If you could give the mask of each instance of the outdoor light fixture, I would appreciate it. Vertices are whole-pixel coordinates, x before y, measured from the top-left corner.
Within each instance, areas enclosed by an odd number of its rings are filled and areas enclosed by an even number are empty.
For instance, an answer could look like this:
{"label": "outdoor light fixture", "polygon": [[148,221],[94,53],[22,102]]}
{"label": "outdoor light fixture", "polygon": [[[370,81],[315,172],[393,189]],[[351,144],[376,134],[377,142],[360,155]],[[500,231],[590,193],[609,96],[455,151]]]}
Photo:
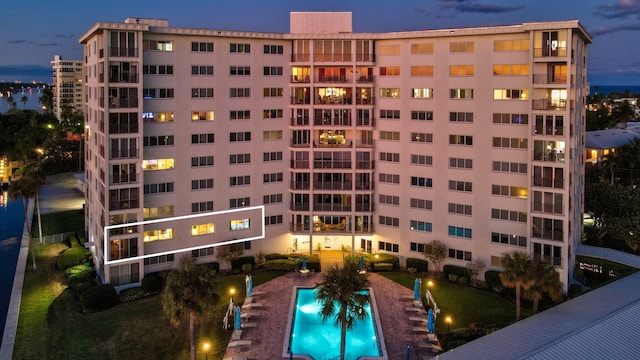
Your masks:
{"label": "outdoor light fixture", "polygon": [[451,316],[447,316],[445,317],[445,321],[447,324],[448,328],[448,332],[450,332],[450,326],[452,322],[452,320]]}
{"label": "outdoor light fixture", "polygon": [[208,352],[211,346],[210,343],[206,342],[203,344],[203,348],[205,353],[205,360],[208,360]]}

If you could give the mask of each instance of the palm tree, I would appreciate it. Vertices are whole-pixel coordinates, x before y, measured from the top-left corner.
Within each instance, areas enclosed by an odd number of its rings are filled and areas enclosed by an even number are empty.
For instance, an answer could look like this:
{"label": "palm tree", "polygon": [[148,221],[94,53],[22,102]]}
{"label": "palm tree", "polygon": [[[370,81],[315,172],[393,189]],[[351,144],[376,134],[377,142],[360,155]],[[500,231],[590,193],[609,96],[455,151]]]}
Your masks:
{"label": "palm tree", "polygon": [[[31,223],[28,214],[28,201],[30,198],[34,198],[39,222],[41,224],[40,218],[39,196],[38,196],[41,186],[45,184],[46,179],[42,172],[37,167],[32,164],[27,164],[20,171],[21,175],[20,179],[12,181],[8,190],[9,199],[16,200],[21,196],[23,203],[25,224],[32,248],[32,260],[33,270],[37,272],[36,260],[32,242]],[[40,237],[42,237],[41,227],[39,227],[40,231]]]}
{"label": "palm tree", "polygon": [[559,275],[554,266],[541,259],[534,259],[531,264],[531,287],[523,293],[523,297],[533,302],[533,313],[537,313],[538,304],[544,293],[548,293],[552,300],[556,302],[561,300],[563,297],[562,289],[563,290]]}
{"label": "palm tree", "polygon": [[530,270],[532,261],[528,254],[520,251],[514,251],[510,253],[504,253],[500,258],[500,264],[504,271],[499,274],[503,286],[510,288],[515,288],[516,302],[516,321],[519,321],[520,317],[520,308],[521,292],[524,288],[525,291],[531,287],[532,283]]}
{"label": "palm tree", "polygon": [[217,303],[219,297],[216,292],[215,272],[204,266],[198,265],[194,259],[188,256],[185,256],[180,259],[179,267],[171,272],[168,277],[162,295],[162,304],[163,310],[173,325],[177,326],[186,314],[189,319],[190,359],[196,360],[196,328],[197,316]]}
{"label": "palm tree", "polygon": [[28,102],[28,99],[26,95],[24,95],[21,97],[21,101],[23,104],[23,109],[27,108],[26,107],[26,103]]}
{"label": "palm tree", "polygon": [[323,281],[319,286],[317,290],[317,299],[321,305],[321,317],[324,322],[330,318],[334,317],[336,326],[341,327],[340,360],[344,360],[345,356],[345,350],[346,334],[347,330],[352,329],[356,321],[364,319],[367,315],[366,307],[370,302],[370,296],[362,291],[368,286],[367,274],[358,274],[358,268],[356,264],[351,262],[346,262],[342,268],[337,265],[331,266],[324,275]]}
{"label": "palm tree", "polygon": [[54,97],[52,89],[49,87],[44,87],[42,91],[42,95],[39,99],[40,105],[44,106],[44,110],[47,112],[52,112],[53,110],[53,97]]}

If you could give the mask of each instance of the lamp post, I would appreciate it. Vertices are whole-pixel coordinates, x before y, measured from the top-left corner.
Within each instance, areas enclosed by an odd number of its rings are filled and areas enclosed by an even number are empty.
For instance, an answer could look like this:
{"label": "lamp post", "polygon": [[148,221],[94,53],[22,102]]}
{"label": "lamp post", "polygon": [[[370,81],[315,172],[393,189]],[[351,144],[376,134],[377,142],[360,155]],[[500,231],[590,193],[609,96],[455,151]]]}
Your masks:
{"label": "lamp post", "polygon": [[434,284],[432,280],[428,280],[427,283],[427,285],[429,292],[432,292],[432,288]]}
{"label": "lamp post", "polygon": [[210,343],[206,342],[203,344],[203,348],[205,353],[205,360],[208,360],[208,352],[211,346]]}
{"label": "lamp post", "polygon": [[452,322],[452,320],[451,316],[447,316],[445,317],[445,321],[447,324],[448,328],[448,332],[450,332],[450,326]]}
{"label": "lamp post", "polygon": [[231,301],[232,303],[233,301],[233,297],[235,293],[236,289],[235,291],[235,288],[230,288],[229,290]]}

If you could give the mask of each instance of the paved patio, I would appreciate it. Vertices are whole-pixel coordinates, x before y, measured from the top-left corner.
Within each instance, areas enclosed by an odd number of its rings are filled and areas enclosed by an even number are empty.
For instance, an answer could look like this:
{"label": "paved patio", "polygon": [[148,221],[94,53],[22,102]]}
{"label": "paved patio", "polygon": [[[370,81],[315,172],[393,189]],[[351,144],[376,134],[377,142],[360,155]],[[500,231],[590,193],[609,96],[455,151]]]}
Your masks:
{"label": "paved patio", "polygon": [[[256,287],[255,292],[264,292],[264,294],[254,296],[253,302],[261,303],[263,307],[252,311],[259,311],[260,315],[249,320],[258,324],[256,328],[244,328],[242,335],[242,340],[251,340],[251,345],[242,345],[227,349],[224,359],[253,359],[257,360],[270,359],[282,359],[287,323],[289,314],[292,290],[294,286],[313,286],[322,281],[322,274],[318,273],[303,277],[298,273],[290,273]],[[412,297],[413,291],[405,287],[374,273],[369,273],[369,282],[374,292],[389,359],[404,359],[406,347],[410,345],[411,351],[410,360],[433,356],[430,350],[418,349],[418,344],[425,342],[426,335],[413,332],[413,325],[408,318],[416,315],[405,312],[405,308],[412,305],[412,301],[402,297]],[[340,252],[336,251],[329,252],[323,251],[321,255],[323,269],[327,268],[331,263],[342,260]]]}

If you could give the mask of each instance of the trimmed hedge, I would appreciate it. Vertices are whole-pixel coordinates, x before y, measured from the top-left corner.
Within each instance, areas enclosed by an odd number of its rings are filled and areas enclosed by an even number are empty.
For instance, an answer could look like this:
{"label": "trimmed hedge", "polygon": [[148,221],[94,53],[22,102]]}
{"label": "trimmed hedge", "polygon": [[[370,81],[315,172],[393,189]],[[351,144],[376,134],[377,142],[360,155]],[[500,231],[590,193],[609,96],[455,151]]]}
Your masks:
{"label": "trimmed hedge", "polygon": [[373,269],[373,270],[377,272],[386,271],[392,271],[393,269],[393,264],[391,263],[375,263]]}
{"label": "trimmed hedge", "polygon": [[406,261],[406,267],[407,269],[411,268],[415,268],[417,271],[422,272],[427,272],[428,270],[428,263],[427,261],[423,259],[411,258],[407,258]]}
{"label": "trimmed hedge", "polygon": [[244,256],[240,257],[235,260],[231,261],[231,266],[232,270],[240,270],[242,269],[242,265],[247,264],[251,264],[252,268],[256,264],[254,256]]}
{"label": "trimmed hedge", "polygon": [[121,291],[118,297],[120,302],[124,302],[136,300],[143,298],[147,295],[147,292],[141,287],[135,287],[133,288],[128,288]]}
{"label": "trimmed hedge", "polygon": [[157,293],[161,291],[164,281],[161,275],[157,273],[152,273],[145,275],[141,282],[142,288],[147,294]]}
{"label": "trimmed hedge", "polygon": [[57,259],[56,266],[58,270],[65,270],[74,266],[81,264],[90,260],[91,256],[90,251],[84,248],[85,247],[76,246],[65,250]]}
{"label": "trimmed hedge", "polygon": [[65,276],[68,281],[68,285],[70,288],[77,289],[78,285],[82,283],[95,283],[95,279],[96,273],[95,269],[89,266],[85,265],[77,265],[67,269],[65,272]]}
{"label": "trimmed hedge", "polygon": [[485,281],[488,287],[493,290],[495,291],[495,289],[504,287],[503,286],[501,280],[499,276],[500,272],[494,270],[490,270],[485,272]]}
{"label": "trimmed hedge", "polygon": [[466,267],[464,267],[453,265],[444,265],[443,268],[443,272],[448,278],[448,275],[453,274],[457,275],[459,277],[467,277],[468,275],[468,271]]}
{"label": "trimmed hedge", "polygon": [[299,262],[294,259],[276,259],[272,260],[267,260],[265,263],[265,269],[268,270],[289,271],[293,271],[299,267]]}
{"label": "trimmed hedge", "polygon": [[289,256],[282,254],[272,253],[274,254],[266,254],[265,257],[265,261],[272,260],[285,259],[289,258],[287,257]]}
{"label": "trimmed hedge", "polygon": [[80,303],[82,306],[84,312],[95,312],[107,309],[117,304],[118,298],[116,290],[111,284],[105,284],[103,285],[99,285],[85,290],[80,297]]}
{"label": "trimmed hedge", "polygon": [[388,254],[377,254],[373,256],[369,256],[369,261],[371,265],[370,265],[372,269],[377,265],[375,264],[384,263],[388,263],[392,264],[392,268],[394,269],[398,269],[400,268],[400,264],[399,257],[397,256],[392,255]]}

